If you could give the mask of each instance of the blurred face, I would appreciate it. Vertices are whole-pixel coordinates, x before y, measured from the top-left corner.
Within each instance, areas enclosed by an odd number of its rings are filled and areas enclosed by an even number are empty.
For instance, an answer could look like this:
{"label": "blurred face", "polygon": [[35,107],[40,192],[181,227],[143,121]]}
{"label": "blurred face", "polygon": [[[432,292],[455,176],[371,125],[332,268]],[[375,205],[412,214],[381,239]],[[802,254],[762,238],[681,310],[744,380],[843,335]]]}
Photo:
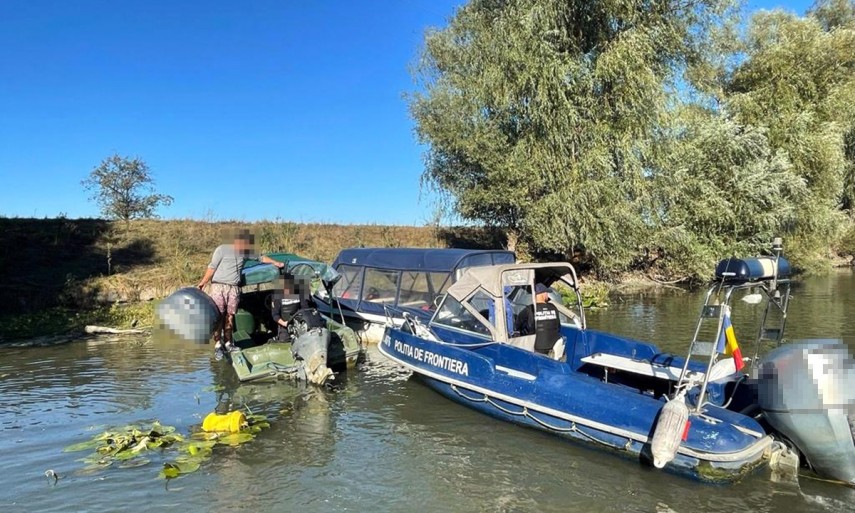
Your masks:
{"label": "blurred face", "polygon": [[243,253],[247,253],[251,252],[253,246],[250,241],[243,238],[236,238],[233,243],[236,250]]}
{"label": "blurred face", "polygon": [[536,301],[539,303],[545,303],[548,301],[549,297],[548,292],[541,292],[543,293],[538,293],[536,296]]}
{"label": "blurred face", "polygon": [[309,282],[301,277],[295,280],[295,293],[302,294],[309,292]]}

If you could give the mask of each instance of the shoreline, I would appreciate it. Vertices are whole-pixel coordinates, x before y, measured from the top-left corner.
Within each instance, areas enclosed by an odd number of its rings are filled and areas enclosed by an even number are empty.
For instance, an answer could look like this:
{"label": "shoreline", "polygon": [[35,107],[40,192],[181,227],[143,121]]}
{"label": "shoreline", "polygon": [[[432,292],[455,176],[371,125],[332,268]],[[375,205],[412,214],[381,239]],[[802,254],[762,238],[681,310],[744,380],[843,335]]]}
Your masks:
{"label": "shoreline", "polygon": [[[507,243],[501,230],[484,227],[349,225],[276,221],[255,222],[178,220],[135,220],[128,224],[98,219],[33,219],[0,217],[0,245],[7,250],[0,257],[0,332],[0,345],[49,337],[79,335],[87,324],[123,328],[154,326],[154,304],[179,288],[197,283],[215,247],[237,228],[249,228],[255,233],[258,252],[288,251],[316,261],[331,262],[343,247],[456,247],[474,249],[503,247]],[[586,308],[607,307],[609,295],[631,294],[640,291],[689,291],[705,283],[688,278],[672,281],[655,275],[656,270],[618,272],[604,280],[583,272],[579,277]],[[834,256],[819,271],[852,267],[852,257]]]}
{"label": "shoreline", "polygon": [[[151,300],[100,305],[93,308],[76,310],[58,307],[35,313],[12,314],[0,317],[0,347],[38,347],[62,344],[104,335],[86,332],[86,327],[91,325],[120,330],[140,330],[150,335],[155,325],[154,309],[161,298]],[[702,289],[704,285],[686,285],[664,283],[633,273],[613,282],[582,278],[580,282],[586,309],[605,309],[610,307],[610,299],[642,293],[690,293]],[[848,263],[830,268],[829,272],[855,272],[855,266]],[[45,321],[58,316],[63,319],[59,322]],[[132,333],[115,333],[109,335],[121,337]],[[10,329],[11,324],[24,324]]]}

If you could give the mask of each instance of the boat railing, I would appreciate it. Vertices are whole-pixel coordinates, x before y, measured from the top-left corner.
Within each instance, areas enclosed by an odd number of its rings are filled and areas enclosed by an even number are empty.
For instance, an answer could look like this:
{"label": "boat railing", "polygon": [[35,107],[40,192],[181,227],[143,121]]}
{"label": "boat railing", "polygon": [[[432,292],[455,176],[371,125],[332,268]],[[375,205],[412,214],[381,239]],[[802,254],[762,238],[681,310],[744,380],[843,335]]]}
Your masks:
{"label": "boat railing", "polygon": [[385,327],[394,327],[398,324],[394,323],[396,318],[400,319],[404,317],[406,313],[406,311],[400,307],[384,304],[383,305],[385,320]]}
{"label": "boat railing", "polygon": [[[720,341],[725,336],[726,324],[730,322],[730,313],[734,292],[749,291],[757,300],[748,303],[765,302],[765,308],[755,342],[755,353],[749,361],[750,366],[755,364],[763,341],[775,341],[778,345],[782,342],[789,303],[791,282],[789,278],[778,277],[777,260],[780,256],[780,246],[778,240],[773,248],[776,252],[776,266],[774,275],[765,279],[733,282],[724,277],[712,284],[705,294],[703,304],[677,385],[676,393],[700,385],[700,390],[694,411],[701,412],[711,376],[711,371],[718,358]],[[706,368],[702,381],[698,381],[696,373],[690,371],[689,366],[693,356],[706,358]],[[715,325],[712,340],[699,340],[703,333],[711,333],[703,328],[711,322]],[[777,318],[777,325],[773,327],[768,326]]]}

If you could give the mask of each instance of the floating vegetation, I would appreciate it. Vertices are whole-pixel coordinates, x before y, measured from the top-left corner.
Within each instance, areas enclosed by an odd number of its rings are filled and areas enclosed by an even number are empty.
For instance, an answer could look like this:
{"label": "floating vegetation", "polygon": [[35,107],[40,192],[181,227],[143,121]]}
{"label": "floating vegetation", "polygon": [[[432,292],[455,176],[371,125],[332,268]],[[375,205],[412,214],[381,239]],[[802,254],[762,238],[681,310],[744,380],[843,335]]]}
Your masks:
{"label": "floating vegetation", "polygon": [[243,420],[236,432],[202,431],[191,434],[188,439],[177,433],[174,427],[162,425],[156,421],[146,428],[132,425],[102,433],[89,440],[65,447],[63,452],[93,451],[91,454],[79,460],[85,464],[80,473],[86,475],[102,471],[114,465],[118,468],[135,468],[150,464],[151,460],[148,456],[156,451],[161,455],[169,455],[168,461],[164,462],[160,477],[170,479],[199,470],[201,464],[212,456],[214,447],[218,445],[237,446],[252,440],[258,432],[270,426],[267,418],[261,415],[251,415],[246,417],[240,416]]}

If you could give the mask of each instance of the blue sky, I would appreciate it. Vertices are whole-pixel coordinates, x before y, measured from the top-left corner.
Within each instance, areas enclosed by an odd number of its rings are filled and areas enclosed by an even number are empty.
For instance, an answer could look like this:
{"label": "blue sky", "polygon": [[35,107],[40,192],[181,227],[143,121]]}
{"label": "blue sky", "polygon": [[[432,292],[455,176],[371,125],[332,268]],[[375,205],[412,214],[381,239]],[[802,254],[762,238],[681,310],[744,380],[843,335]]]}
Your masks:
{"label": "blue sky", "polygon": [[[432,215],[432,199],[419,192],[423,149],[416,142],[404,95],[415,87],[409,72],[427,28],[443,26],[460,1],[447,0],[307,1],[0,0],[0,215],[27,217],[95,217],[99,212],[79,183],[96,164],[114,152],[144,158],[152,168],[160,190],[175,197],[175,204],[160,211],[167,218],[260,219],[352,223],[424,224]],[[748,9],[782,6],[802,13],[810,2],[749,1]]]}

